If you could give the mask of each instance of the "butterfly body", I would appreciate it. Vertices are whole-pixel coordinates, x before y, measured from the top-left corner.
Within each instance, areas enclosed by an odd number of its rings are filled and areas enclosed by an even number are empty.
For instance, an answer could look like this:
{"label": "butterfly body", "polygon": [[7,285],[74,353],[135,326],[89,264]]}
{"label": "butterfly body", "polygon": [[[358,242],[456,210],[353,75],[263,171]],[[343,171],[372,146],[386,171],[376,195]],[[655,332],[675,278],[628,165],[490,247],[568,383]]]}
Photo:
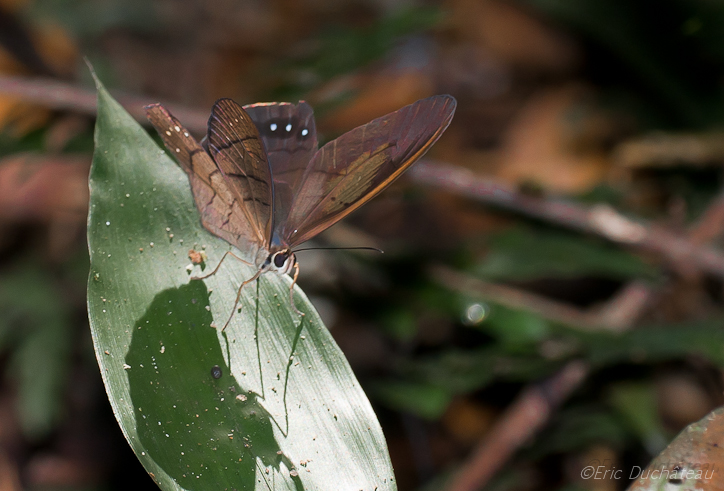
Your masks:
{"label": "butterfly body", "polygon": [[449,125],[456,107],[455,99],[450,96],[435,96],[419,101],[350,131],[318,149],[316,129],[312,108],[306,103],[262,103],[241,107],[230,99],[221,99],[215,103],[209,120],[207,136],[199,144],[163,106],[156,104],[146,107],[147,115],[168,148],[188,175],[202,223],[207,230],[235,246],[241,253],[244,261],[256,266],[258,272],[240,286],[237,303],[244,285],[269,271],[285,274],[294,271],[295,282],[299,271],[294,252],[295,247],[315,236],[367,202],[393,181],[428,150]]}

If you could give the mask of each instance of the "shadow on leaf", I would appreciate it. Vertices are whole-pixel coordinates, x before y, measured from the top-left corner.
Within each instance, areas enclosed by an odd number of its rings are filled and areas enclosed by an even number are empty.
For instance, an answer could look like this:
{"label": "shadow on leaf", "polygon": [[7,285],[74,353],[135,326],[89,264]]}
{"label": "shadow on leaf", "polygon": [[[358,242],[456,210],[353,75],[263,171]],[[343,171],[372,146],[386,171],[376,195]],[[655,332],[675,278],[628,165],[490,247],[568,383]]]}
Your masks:
{"label": "shadow on leaf", "polygon": [[273,489],[275,481],[283,480],[299,491],[304,488],[291,463],[290,459],[282,453],[273,433],[273,419],[257,400],[257,396],[240,385],[230,371],[222,353],[216,329],[210,326],[213,320],[209,307],[209,292],[201,281],[194,281],[179,288],[167,289],[156,295],[144,316],[135,324],[130,348],[126,357],[131,396],[140,440],[147,454],[184,489],[255,489],[257,482],[266,481]]}

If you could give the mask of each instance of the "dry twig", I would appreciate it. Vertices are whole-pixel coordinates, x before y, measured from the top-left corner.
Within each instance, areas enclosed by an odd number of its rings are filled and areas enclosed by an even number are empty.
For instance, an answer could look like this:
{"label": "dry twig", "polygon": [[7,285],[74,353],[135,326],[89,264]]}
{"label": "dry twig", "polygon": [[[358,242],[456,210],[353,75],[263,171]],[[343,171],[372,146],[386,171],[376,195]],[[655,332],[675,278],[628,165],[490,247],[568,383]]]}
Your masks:
{"label": "dry twig", "polygon": [[507,185],[477,176],[469,170],[449,165],[421,162],[409,173],[415,181],[446,189],[491,205],[520,213],[575,230],[598,235],[616,243],[658,253],[675,266],[686,269],[691,267],[724,278],[724,254],[710,247],[701,245],[688,238],[677,235],[660,227],[637,220],[632,220],[620,214],[607,205],[597,205],[590,208],[561,200],[545,199],[526,195]]}
{"label": "dry twig", "polygon": [[571,361],[557,373],[544,382],[526,387],[486,436],[476,447],[467,461],[448,487],[446,491],[475,491],[481,489],[516,450],[541,428],[545,425],[552,413],[584,379],[588,372],[588,366],[580,361]]}
{"label": "dry twig", "polygon": [[[31,78],[11,76],[0,76],[0,94],[10,95],[22,100],[58,110],[68,110],[91,115],[96,115],[96,91],[56,80],[47,78]],[[178,104],[171,103],[166,105],[183,124],[193,132],[205,133],[207,127],[208,111],[200,111],[182,106]],[[149,97],[145,97],[117,94],[117,100],[138,121],[145,123],[146,117],[143,107],[148,104],[159,101]]]}
{"label": "dry twig", "polygon": [[724,234],[724,191],[721,191],[712,201],[706,210],[690,228],[688,234],[692,242],[699,244],[710,242]]}
{"label": "dry twig", "polygon": [[513,287],[487,282],[443,266],[435,266],[430,269],[431,276],[441,284],[452,290],[482,298],[511,308],[523,310],[534,313],[548,320],[580,329],[591,330],[623,331],[627,329],[636,321],[650,301],[654,293],[652,289],[643,283],[635,281],[624,287],[601,308],[585,310]]}

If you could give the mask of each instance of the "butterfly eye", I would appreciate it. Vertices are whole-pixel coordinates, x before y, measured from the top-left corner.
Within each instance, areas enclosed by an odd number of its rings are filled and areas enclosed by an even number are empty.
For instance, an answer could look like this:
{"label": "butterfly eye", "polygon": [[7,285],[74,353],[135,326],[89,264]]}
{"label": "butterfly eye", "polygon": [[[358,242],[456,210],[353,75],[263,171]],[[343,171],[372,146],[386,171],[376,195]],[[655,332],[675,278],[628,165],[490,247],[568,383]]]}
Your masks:
{"label": "butterfly eye", "polygon": [[292,124],[290,123],[288,123],[285,128],[287,132],[290,132],[292,129]]}
{"label": "butterfly eye", "polygon": [[277,268],[279,268],[283,267],[286,262],[288,258],[288,255],[284,253],[279,253],[274,256],[273,260],[274,264]]}
{"label": "butterfly eye", "polygon": [[275,123],[271,123],[269,128],[270,128],[271,131],[276,131],[277,127],[277,124]]}

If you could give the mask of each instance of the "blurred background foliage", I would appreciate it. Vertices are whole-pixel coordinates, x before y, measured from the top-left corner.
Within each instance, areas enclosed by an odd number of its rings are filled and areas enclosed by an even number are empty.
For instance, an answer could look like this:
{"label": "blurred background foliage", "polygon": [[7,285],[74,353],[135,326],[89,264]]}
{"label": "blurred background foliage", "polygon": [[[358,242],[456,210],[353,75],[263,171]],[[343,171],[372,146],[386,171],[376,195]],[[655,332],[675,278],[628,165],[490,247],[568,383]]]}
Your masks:
{"label": "blurred background foliage", "polygon": [[[385,254],[315,251],[300,254],[301,284],[316,305],[368,393],[385,430],[400,489],[457,489],[453,478],[481,465],[471,455],[496,456],[501,460],[477,485],[499,490],[566,489],[624,490],[628,480],[581,480],[580,469],[593,460],[625,468],[646,465],[682,428],[724,403],[724,288],[724,195],[721,188],[724,157],[724,4],[705,0],[312,0],[306,1],[202,0],[0,0],[0,489],[155,489],[116,427],[93,357],[85,312],[87,179],[93,145],[92,84],[80,57],[88,56],[106,85],[136,114],[144,103],[166,101],[189,116],[184,122],[199,132],[214,100],[223,96],[242,102],[307,99],[315,108],[324,141],[422,97],[447,92],[459,99],[455,120],[421,167],[314,242],[329,246],[378,246]],[[524,436],[515,443],[500,438],[507,427]],[[565,204],[567,213],[551,213],[554,204]],[[533,406],[542,393],[544,406]]]}

